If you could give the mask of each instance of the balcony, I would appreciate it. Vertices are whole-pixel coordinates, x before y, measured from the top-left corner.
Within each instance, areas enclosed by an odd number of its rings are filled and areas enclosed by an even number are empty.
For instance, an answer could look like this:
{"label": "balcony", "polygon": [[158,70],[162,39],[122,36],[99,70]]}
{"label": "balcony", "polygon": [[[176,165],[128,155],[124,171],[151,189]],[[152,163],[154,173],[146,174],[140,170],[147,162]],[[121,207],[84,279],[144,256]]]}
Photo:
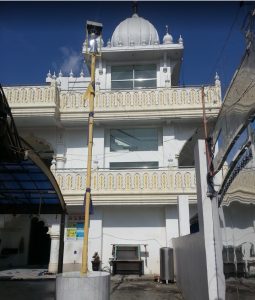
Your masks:
{"label": "balcony", "polygon": [[[96,121],[112,121],[126,120],[130,121],[135,120],[145,120],[171,119],[197,119],[202,117],[202,95],[200,87],[182,87],[178,88],[162,88],[146,90],[130,90],[120,91],[108,90],[96,92],[95,103],[95,117]],[[64,122],[79,122],[86,119],[84,112],[88,111],[88,101],[83,100],[83,93],[79,92],[62,91],[60,94],[60,102],[61,120]],[[217,116],[221,105],[221,95],[220,86],[209,86],[205,87],[205,104],[207,116]]]}
{"label": "balcony", "polygon": [[[106,122],[121,121],[148,120],[195,119],[201,119],[202,115],[202,99],[200,87],[180,87],[176,88],[166,88],[118,91],[110,90],[101,90],[96,93],[95,102],[95,120]],[[88,101],[83,99],[84,93],[79,91],[59,91],[55,81],[49,86],[27,86],[5,87],[4,90],[16,121],[24,126],[28,126],[35,125],[39,126],[55,124],[59,122],[72,125],[77,124],[86,124],[88,108]],[[221,104],[221,96],[220,85],[205,87],[205,101],[206,113],[208,117],[217,117]]]}
{"label": "balcony", "polygon": [[4,87],[4,91],[7,99],[12,110],[15,121],[18,125],[27,126],[36,125],[40,126],[47,125],[52,125],[57,123],[59,118],[59,95],[57,87],[54,85],[49,86],[26,86]]}
{"label": "balcony", "polygon": [[[196,191],[195,172],[194,168],[173,168],[171,169],[147,169],[117,170],[103,170],[97,169],[92,172],[92,193],[93,203],[97,205],[143,204],[177,204],[177,195],[184,194],[188,194],[191,202],[196,200]],[[67,205],[82,205],[84,199],[86,180],[86,169],[62,169],[53,171],[53,172],[60,187]]]}

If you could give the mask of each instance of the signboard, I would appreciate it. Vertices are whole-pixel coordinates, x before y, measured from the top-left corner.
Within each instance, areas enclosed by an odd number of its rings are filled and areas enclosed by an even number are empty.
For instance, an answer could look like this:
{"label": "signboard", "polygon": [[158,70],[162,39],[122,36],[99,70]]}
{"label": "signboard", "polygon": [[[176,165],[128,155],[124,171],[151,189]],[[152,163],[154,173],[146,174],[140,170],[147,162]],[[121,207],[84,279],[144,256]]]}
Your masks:
{"label": "signboard", "polygon": [[75,239],[75,240],[79,239],[83,239],[84,235],[84,216],[80,215],[69,215],[68,220],[66,232],[66,238],[69,239]]}

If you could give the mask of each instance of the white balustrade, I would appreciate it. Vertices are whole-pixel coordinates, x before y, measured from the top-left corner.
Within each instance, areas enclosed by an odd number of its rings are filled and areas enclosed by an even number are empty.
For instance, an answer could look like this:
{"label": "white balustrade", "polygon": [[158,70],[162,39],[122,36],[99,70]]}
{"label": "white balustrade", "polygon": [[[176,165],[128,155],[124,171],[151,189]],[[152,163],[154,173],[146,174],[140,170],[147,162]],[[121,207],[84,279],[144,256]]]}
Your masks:
{"label": "white balustrade", "polygon": [[[101,118],[112,116],[117,113],[124,117],[127,111],[146,115],[146,112],[160,116],[161,114],[165,117],[177,112],[182,115],[193,115],[195,111],[202,115],[202,105],[201,88],[197,87],[181,87],[179,88],[162,88],[146,90],[136,90],[114,91],[110,90],[97,92],[95,99],[95,112],[101,114]],[[39,108],[48,107],[54,107],[60,111],[67,120],[69,113],[71,120],[76,113],[84,118],[84,112],[88,111],[88,101],[84,99],[84,93],[77,91],[59,91],[56,85],[48,86],[33,86],[5,87],[4,89],[8,102],[12,108],[21,108],[25,111],[27,107]],[[205,87],[205,107],[210,110],[213,109],[212,113],[216,115],[221,105],[220,86],[209,86]],[[98,114],[95,116],[100,118]]]}
{"label": "white balustrade", "polygon": [[57,87],[53,85],[49,86],[28,86],[8,87],[4,87],[4,91],[9,104],[12,107],[24,107],[29,106],[37,107],[53,105],[59,107],[59,95]]}
{"label": "white balustrade", "polygon": [[[196,191],[195,172],[193,168],[177,169],[149,169],[143,170],[139,169],[125,170],[94,170],[92,173],[92,193],[97,194],[122,193],[126,194],[139,193],[166,193],[170,194],[181,193],[193,193]],[[85,193],[86,177],[86,169],[62,169],[54,171],[54,174],[63,194],[80,193]]]}
{"label": "white balustrade", "polygon": [[[147,90],[131,90],[119,91],[109,90],[97,92],[95,98],[95,111],[101,112],[120,111],[126,110],[128,111],[151,110],[166,110],[178,108],[178,109],[193,108],[197,108],[202,109],[202,99],[201,88],[197,87],[181,87],[179,88],[163,88]],[[60,94],[60,109],[63,111],[73,111],[88,110],[88,101],[84,100],[83,97],[84,93],[75,91],[62,91]],[[205,104],[207,108],[219,108],[221,104],[220,86],[207,86],[205,89]]]}

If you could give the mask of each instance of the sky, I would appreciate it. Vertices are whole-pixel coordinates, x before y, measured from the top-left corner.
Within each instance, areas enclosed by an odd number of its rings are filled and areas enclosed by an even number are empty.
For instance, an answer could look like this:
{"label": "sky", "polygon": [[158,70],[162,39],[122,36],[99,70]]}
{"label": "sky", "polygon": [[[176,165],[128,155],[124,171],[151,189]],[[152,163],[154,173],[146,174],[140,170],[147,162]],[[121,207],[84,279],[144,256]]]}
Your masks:
{"label": "sky", "polygon": [[[20,2],[0,2],[0,84],[5,85],[17,85],[44,84],[49,69],[58,73],[60,69],[67,75],[71,68],[76,76],[84,66],[81,50],[85,37],[85,26],[87,19],[103,23],[103,38],[105,43],[110,38],[116,26],[122,21],[132,15],[132,1],[119,1],[49,2]],[[248,12],[254,3],[248,2],[221,2],[138,1],[138,15],[150,21],[158,31],[161,43],[165,32],[165,26],[168,25],[170,33],[176,43],[181,33],[184,40],[184,54],[180,80],[180,85],[195,85],[210,84],[214,82],[215,71],[219,74],[224,93],[235,71],[239,64],[245,49],[245,41],[242,25]]]}

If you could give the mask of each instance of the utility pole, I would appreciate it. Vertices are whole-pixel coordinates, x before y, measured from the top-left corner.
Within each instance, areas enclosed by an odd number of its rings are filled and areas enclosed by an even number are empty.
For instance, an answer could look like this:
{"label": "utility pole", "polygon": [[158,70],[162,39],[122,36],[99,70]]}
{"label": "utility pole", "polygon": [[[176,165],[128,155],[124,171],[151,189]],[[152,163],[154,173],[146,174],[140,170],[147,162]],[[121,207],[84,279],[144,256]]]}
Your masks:
{"label": "utility pole", "polygon": [[[82,249],[82,262],[81,273],[85,275],[88,271],[88,247],[89,225],[89,220],[91,200],[91,172],[92,158],[93,136],[94,114],[95,83],[95,76],[96,56],[100,55],[98,51],[98,47],[96,38],[101,36],[102,28],[102,24],[94,22],[87,21],[87,40],[90,35],[90,50],[85,52],[91,56],[91,80],[84,97],[85,99],[89,99],[89,111],[88,134],[88,148],[87,167],[86,186],[85,203],[84,226],[83,251]],[[88,45],[88,39],[87,42]]]}

